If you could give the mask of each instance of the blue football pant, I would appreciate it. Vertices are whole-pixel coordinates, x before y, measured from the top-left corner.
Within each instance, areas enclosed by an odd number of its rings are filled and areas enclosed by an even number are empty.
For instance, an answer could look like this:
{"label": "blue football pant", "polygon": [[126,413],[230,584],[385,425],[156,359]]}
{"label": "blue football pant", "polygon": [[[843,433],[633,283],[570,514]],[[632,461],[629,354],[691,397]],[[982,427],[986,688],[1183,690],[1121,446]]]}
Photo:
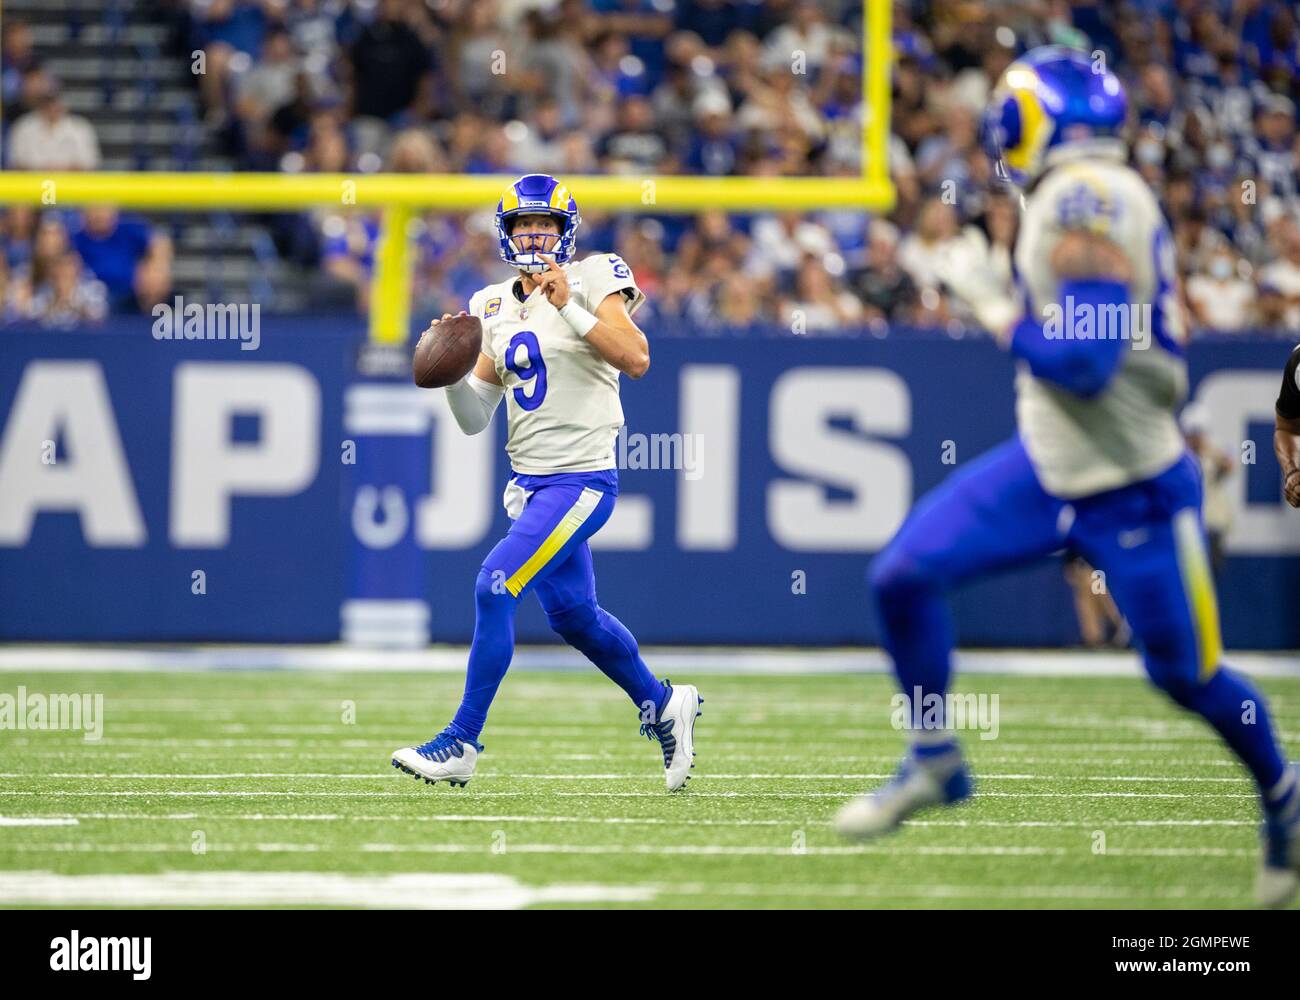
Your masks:
{"label": "blue football pant", "polygon": [[948,686],[954,637],[944,592],[973,577],[1020,565],[1069,546],[1104,573],[1105,584],[1132,627],[1149,678],[1180,705],[1204,716],[1245,763],[1264,792],[1276,787],[1285,770],[1262,697],[1246,679],[1220,666],[1219,620],[1200,519],[1200,474],[1189,455],[1156,478],[1067,503],[1048,494],[1040,485],[1018,437],[999,446],[959,470],[921,500],[869,571],[869,584],[883,625],[884,643],[905,692],[944,695]]}
{"label": "blue football pant", "polygon": [[462,702],[449,728],[464,739],[477,740],[491,704],[512,660],[515,643],[515,616],[520,601],[529,591],[535,591],[554,630],[619,685],[650,719],[666,701],[666,691],[641,658],[636,640],[620,621],[598,606],[589,540],[611,516],[616,500],[615,488],[606,488],[600,474],[526,477],[533,491],[519,518],[483,562],[475,585],[476,621]]}

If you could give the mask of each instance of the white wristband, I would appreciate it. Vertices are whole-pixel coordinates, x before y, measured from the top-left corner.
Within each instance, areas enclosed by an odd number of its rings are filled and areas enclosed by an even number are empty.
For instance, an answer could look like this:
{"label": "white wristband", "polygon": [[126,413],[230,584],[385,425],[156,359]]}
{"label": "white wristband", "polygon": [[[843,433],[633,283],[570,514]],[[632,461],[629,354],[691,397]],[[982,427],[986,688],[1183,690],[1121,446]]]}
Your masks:
{"label": "white wristband", "polygon": [[597,317],[579,305],[572,298],[557,312],[579,336],[585,338],[599,321]]}

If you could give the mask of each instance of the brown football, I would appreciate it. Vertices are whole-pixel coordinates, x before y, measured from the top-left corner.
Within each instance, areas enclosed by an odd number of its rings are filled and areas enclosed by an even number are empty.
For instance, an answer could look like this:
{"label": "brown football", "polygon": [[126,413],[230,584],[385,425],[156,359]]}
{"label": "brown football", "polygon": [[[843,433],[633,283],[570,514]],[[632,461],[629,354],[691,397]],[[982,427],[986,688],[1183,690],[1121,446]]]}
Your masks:
{"label": "brown football", "polygon": [[414,380],[419,387],[430,388],[444,387],[457,383],[473,369],[481,350],[482,326],[478,317],[462,314],[437,322],[424,331],[414,351],[412,366]]}

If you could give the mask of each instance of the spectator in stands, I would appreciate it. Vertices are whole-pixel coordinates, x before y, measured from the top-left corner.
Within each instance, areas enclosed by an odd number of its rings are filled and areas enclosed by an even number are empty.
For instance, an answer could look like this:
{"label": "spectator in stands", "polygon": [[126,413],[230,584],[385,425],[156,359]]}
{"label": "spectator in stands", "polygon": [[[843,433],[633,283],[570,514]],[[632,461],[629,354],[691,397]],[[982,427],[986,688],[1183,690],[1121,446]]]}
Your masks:
{"label": "spectator in stands", "polygon": [[412,120],[428,117],[434,106],[434,80],[435,58],[431,44],[435,31],[418,0],[380,0],[378,11],[373,21],[364,28],[348,50],[344,64],[352,114],[381,125],[398,124],[397,119]]}
{"label": "spectator in stands", "polygon": [[521,170],[562,175],[569,171],[564,170],[568,137],[573,134],[565,128],[562,110],[558,102],[551,100],[540,104],[532,121],[523,125],[527,132],[519,144],[519,153],[517,160]]}
{"label": "spectator in stands", "polygon": [[798,335],[811,332],[834,332],[847,327],[852,328],[859,324],[862,318],[863,307],[858,298],[844,289],[838,275],[833,275],[832,270],[842,271],[842,262],[809,255],[801,262],[796,275],[793,295],[783,300],[781,308],[782,320],[792,332]]}
{"label": "spectator in stands", "polygon": [[108,311],[105,289],[102,283],[85,273],[81,260],[75,252],[67,251],[55,258],[45,281],[34,287],[31,312],[44,326],[61,329],[77,329],[103,320]]}
{"label": "spectator in stands", "polygon": [[33,45],[31,27],[21,19],[5,20],[0,29],[0,100],[4,106],[6,118],[14,117],[22,95],[24,76],[37,66]]}
{"label": "spectator in stands", "polygon": [[649,100],[639,94],[624,98],[619,107],[619,125],[600,144],[597,149],[604,170],[613,173],[658,173],[668,165],[669,149],[664,137],[655,126],[653,108]]}
{"label": "spectator in stands", "polygon": [[306,90],[309,86],[289,32],[279,24],[270,27],[263,36],[260,57],[248,70],[235,74],[233,79],[236,144],[247,167],[260,170],[273,169],[284,150],[280,135],[272,118],[281,108],[292,108],[309,99]]}
{"label": "spectator in stands", "polygon": [[31,290],[24,276],[13,274],[4,256],[0,254],[0,325],[14,322],[29,318],[31,314]]}
{"label": "spectator in stands", "polygon": [[1265,193],[1291,200],[1300,195],[1300,161],[1297,157],[1295,116],[1297,106],[1284,94],[1270,94],[1262,102],[1255,121],[1255,133],[1246,141],[1246,154],[1250,172],[1262,189],[1261,196]]}
{"label": "spectator in stands", "polygon": [[1293,214],[1281,217],[1272,229],[1270,242],[1277,252],[1277,259],[1263,269],[1260,275],[1261,297],[1260,307],[1265,322],[1278,325],[1292,333],[1300,331],[1300,223]]}
{"label": "spectator in stands", "polygon": [[1254,328],[1258,322],[1256,311],[1257,295],[1255,285],[1250,279],[1251,266],[1240,259],[1231,244],[1220,238],[1217,248],[1209,255],[1205,270],[1192,276],[1186,284],[1187,296],[1196,324],[1214,332],[1235,332]]}
{"label": "spectator in stands", "polygon": [[906,322],[917,301],[917,289],[911,277],[899,264],[896,253],[899,236],[897,228],[887,221],[881,220],[872,223],[868,235],[868,254],[865,266],[853,272],[851,276],[851,286],[864,304],[863,319],[874,323],[891,322]]}
{"label": "spectator in stands", "polygon": [[56,212],[47,212],[42,214],[36,222],[32,238],[30,252],[26,260],[13,268],[14,273],[26,282],[29,288],[34,292],[49,283],[56,262],[64,255],[72,251],[66,227],[60,214]]}
{"label": "spectator in stands", "polygon": [[28,264],[31,259],[38,220],[37,212],[32,206],[25,204],[16,204],[6,207],[0,215],[0,248],[4,249],[0,255],[7,263],[11,269]]}
{"label": "spectator in stands", "polygon": [[169,263],[160,255],[145,257],[136,268],[133,280],[132,296],[128,307],[119,311],[150,315],[156,305],[173,303],[175,295]]}
{"label": "spectator in stands", "polygon": [[233,72],[247,68],[260,51],[268,20],[273,20],[276,14],[276,0],[258,0],[252,3],[241,0],[190,0],[192,11],[192,45],[202,51],[203,57],[197,80],[206,110],[209,126],[215,129],[224,126],[228,115],[229,101],[228,89]]}
{"label": "spectator in stands", "polygon": [[765,301],[755,294],[753,285],[743,274],[733,273],[725,278],[716,288],[713,305],[710,311],[711,319],[708,326],[739,332],[743,332],[763,322]]}
{"label": "spectator in stands", "polygon": [[921,210],[915,230],[901,240],[898,251],[899,262],[918,287],[937,289],[941,283],[941,273],[948,260],[955,257],[963,261],[982,261],[987,254],[987,245],[973,228],[961,229],[958,217],[952,205],[938,197],[927,200]]}
{"label": "spectator in stands", "polygon": [[787,278],[791,277],[803,263],[806,255],[823,260],[837,250],[834,240],[827,228],[797,212],[788,211],[773,215],[765,215],[756,219],[752,227],[753,248],[745,267],[752,274],[767,274],[774,270]]}
{"label": "spectator in stands", "polygon": [[73,247],[92,276],[102,282],[110,311],[126,312],[134,310],[136,296],[135,289],[137,269],[148,259],[165,273],[170,284],[171,241],[164,234],[151,230],[145,221],[137,217],[123,217],[114,206],[89,206],[74,223],[71,238]]}
{"label": "spectator in stands", "polygon": [[724,176],[736,173],[740,151],[738,138],[733,129],[732,111],[729,99],[719,91],[706,91],[696,98],[693,107],[697,129],[686,148],[685,163],[686,172],[701,175]]}
{"label": "spectator in stands", "polygon": [[19,170],[62,171],[96,170],[100,164],[100,149],[95,130],[87,119],[69,112],[61,96],[58,81],[43,70],[34,70],[27,75],[28,92],[34,109],[17,120],[10,131],[7,143],[9,167]]}

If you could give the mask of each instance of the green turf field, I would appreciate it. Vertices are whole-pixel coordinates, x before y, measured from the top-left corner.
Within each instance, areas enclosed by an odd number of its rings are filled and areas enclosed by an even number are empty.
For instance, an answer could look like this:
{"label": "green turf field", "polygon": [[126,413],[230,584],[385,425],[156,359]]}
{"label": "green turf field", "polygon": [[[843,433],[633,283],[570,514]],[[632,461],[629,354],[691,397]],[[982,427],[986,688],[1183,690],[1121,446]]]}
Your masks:
{"label": "green turf field", "polygon": [[[1209,732],[1135,679],[967,675],[961,690],[999,695],[999,738],[965,741],[980,793],[974,803],[927,817],[886,840],[859,847],[840,842],[828,824],[843,797],[878,783],[895,765],[903,740],[889,725],[890,679],[880,676],[697,676],[706,704],[697,728],[698,765],[685,793],[667,794],[657,745],[639,736],[637,715],[614,687],[597,674],[520,672],[507,677],[487,728],[477,776],[466,789],[427,786],[390,768],[390,750],[431,737],[454,709],[462,679],[452,674],[299,672],[12,674],[0,676],[0,691],[103,693],[105,733],[97,743],[70,732],[0,731],[0,906],[82,901],[89,882],[51,876],[142,875],[150,877],[96,882],[96,899],[148,900],[164,885],[173,904],[203,886],[198,905],[252,898],[265,903],[411,903],[411,893],[445,904],[761,907],[1247,906],[1258,853],[1252,787]],[[1293,758],[1300,726],[1300,680],[1261,680]],[[62,825],[24,825],[34,818],[66,820]]]}

